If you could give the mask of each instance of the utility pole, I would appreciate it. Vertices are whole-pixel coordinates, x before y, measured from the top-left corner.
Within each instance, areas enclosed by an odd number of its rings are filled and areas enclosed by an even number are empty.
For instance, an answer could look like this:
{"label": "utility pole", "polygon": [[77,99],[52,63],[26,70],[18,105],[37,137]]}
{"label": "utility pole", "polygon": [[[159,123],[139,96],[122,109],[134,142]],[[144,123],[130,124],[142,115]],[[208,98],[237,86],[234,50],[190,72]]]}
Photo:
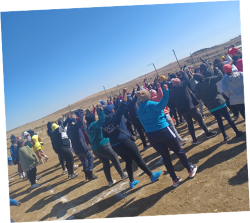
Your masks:
{"label": "utility pole", "polygon": [[196,65],[193,58],[191,52],[190,55],[192,59],[195,66],[196,66]]}
{"label": "utility pole", "polygon": [[107,98],[108,100],[108,97],[104,86],[103,87]]}
{"label": "utility pole", "polygon": [[153,65],[156,72],[157,76],[159,76],[155,66],[154,63],[152,63],[147,66]]}
{"label": "utility pole", "polygon": [[172,50],[175,56],[180,69],[181,71],[181,68],[178,60],[174,50]]}

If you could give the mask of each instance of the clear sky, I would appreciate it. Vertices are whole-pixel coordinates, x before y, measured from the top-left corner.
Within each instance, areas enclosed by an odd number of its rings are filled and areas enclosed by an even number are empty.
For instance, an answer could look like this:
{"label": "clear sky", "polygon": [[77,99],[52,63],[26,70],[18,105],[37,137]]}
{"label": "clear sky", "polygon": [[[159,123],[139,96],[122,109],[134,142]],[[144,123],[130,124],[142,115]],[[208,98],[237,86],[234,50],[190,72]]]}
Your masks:
{"label": "clear sky", "polygon": [[90,95],[103,90],[103,85],[107,89],[123,83],[140,76],[153,70],[153,66],[147,66],[152,62],[158,68],[176,60],[171,49],[175,49],[177,55],[180,59],[199,49],[221,43],[241,34],[239,5],[238,1],[193,3],[157,5],[70,9],[11,12],[2,12],[1,17],[3,60],[6,122],[7,131],[29,122],[39,119]]}

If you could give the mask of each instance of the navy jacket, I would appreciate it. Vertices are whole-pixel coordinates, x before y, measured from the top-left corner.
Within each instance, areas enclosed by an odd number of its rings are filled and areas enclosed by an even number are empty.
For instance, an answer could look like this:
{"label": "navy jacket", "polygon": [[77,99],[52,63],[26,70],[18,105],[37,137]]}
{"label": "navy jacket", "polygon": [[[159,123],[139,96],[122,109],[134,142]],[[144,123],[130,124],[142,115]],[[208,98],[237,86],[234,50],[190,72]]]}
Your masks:
{"label": "navy jacket", "polygon": [[79,113],[79,117],[77,123],[73,125],[69,125],[67,130],[67,134],[72,143],[72,147],[76,155],[81,154],[79,153],[85,152],[88,150],[90,150],[89,146],[87,145],[85,137],[81,128],[81,126],[83,122],[83,118],[84,114],[83,111],[80,111]]}
{"label": "navy jacket", "polygon": [[[104,123],[103,121],[102,126],[103,130],[102,130],[104,138],[109,138],[111,146],[112,146],[116,145],[120,143],[124,140],[128,138],[129,138],[130,134],[128,130],[127,129],[124,119],[122,117],[127,107],[127,102],[125,102],[123,101],[120,106],[115,112],[110,114],[106,117]],[[126,134],[119,130],[119,128],[125,132],[128,133]]]}

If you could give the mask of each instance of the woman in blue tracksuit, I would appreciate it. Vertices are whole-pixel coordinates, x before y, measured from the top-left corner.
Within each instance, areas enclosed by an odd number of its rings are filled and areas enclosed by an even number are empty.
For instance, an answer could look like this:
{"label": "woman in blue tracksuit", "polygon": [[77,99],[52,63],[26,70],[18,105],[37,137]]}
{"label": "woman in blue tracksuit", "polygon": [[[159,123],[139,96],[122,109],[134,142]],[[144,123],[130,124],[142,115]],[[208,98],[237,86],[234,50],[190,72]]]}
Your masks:
{"label": "woman in blue tracksuit", "polygon": [[[10,206],[18,206],[18,208],[21,204],[22,203],[12,199],[9,199],[10,201]],[[12,222],[14,222],[12,218],[11,221]]]}
{"label": "woman in blue tracksuit", "polygon": [[110,143],[114,151],[125,161],[126,165],[126,169],[129,177],[130,183],[130,188],[134,188],[139,182],[138,180],[134,180],[133,173],[133,159],[137,163],[138,167],[140,167],[150,178],[153,183],[158,179],[161,174],[161,171],[156,172],[152,173],[142,158],[138,149],[135,143],[130,139],[128,130],[127,130],[125,122],[122,117],[125,112],[127,108],[127,89],[123,89],[123,100],[119,108],[115,112],[113,104],[108,105],[104,108],[105,116],[106,114],[105,120],[102,124],[103,136],[110,139]]}
{"label": "woman in blue tracksuit", "polygon": [[177,187],[182,178],[176,176],[171,160],[168,148],[169,149],[172,150],[178,157],[186,169],[188,170],[190,178],[193,178],[195,175],[197,170],[197,166],[193,164],[191,165],[186,156],[185,153],[179,144],[177,139],[175,135],[171,130],[164,114],[163,110],[166,106],[168,102],[169,94],[168,86],[165,83],[163,86],[163,97],[160,102],[155,102],[150,100],[150,93],[145,90],[138,91],[136,94],[141,101],[138,111],[138,115],[141,122],[145,129],[145,131],[150,143],[156,151],[160,153],[163,158],[163,162],[173,181],[173,187]]}

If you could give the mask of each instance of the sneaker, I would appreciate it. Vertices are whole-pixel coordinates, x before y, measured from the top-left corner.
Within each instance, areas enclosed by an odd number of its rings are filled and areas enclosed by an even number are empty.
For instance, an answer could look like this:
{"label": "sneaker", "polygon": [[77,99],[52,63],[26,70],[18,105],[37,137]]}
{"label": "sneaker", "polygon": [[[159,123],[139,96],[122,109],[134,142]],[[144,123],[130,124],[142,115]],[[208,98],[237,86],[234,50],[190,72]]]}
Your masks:
{"label": "sneaker", "polygon": [[198,140],[196,140],[192,142],[194,143],[192,144],[197,145],[198,144]]}
{"label": "sneaker", "polygon": [[177,177],[177,178],[174,182],[173,180],[173,185],[171,186],[175,187],[178,187],[181,180],[181,177]]}
{"label": "sneaker", "polygon": [[197,166],[194,164],[192,164],[191,167],[191,172],[189,172],[189,177],[192,178],[196,175],[197,170]]}
{"label": "sneaker", "polygon": [[144,146],[143,149],[143,151],[146,151],[148,148],[148,146]]}
{"label": "sneaker", "polygon": [[237,132],[236,137],[239,137],[243,135],[243,132],[242,131],[238,131],[238,134]]}
{"label": "sneaker", "polygon": [[78,173],[74,173],[71,175],[71,179],[73,179],[77,177],[78,175]]}
{"label": "sneaker", "polygon": [[42,159],[39,161],[39,164],[43,164],[44,163]]}
{"label": "sneaker", "polygon": [[123,173],[125,174],[121,177],[121,180],[124,180],[128,178],[128,174],[127,173]]}
{"label": "sneaker", "polygon": [[227,135],[224,137],[224,141],[228,141],[226,140],[230,139],[230,137],[231,136]]}
{"label": "sneaker", "polygon": [[130,187],[131,189],[135,187],[133,186],[135,186],[140,182],[137,180],[132,181],[134,182],[130,182]]}
{"label": "sneaker", "polygon": [[63,175],[67,173],[67,169],[66,169],[63,171],[62,172]]}
{"label": "sneaker", "polygon": [[23,175],[21,173],[20,175],[20,179],[23,179]]}
{"label": "sneaker", "polygon": [[109,187],[113,186],[115,184],[116,180],[112,180],[112,182],[109,182]]}
{"label": "sneaker", "polygon": [[208,139],[216,136],[217,135],[217,131],[210,131],[207,136]]}
{"label": "sneaker", "polygon": [[150,178],[151,180],[151,182],[155,182],[160,176],[161,175],[161,171],[156,171],[158,172],[153,172],[152,175],[154,175]]}
{"label": "sneaker", "polygon": [[187,139],[183,139],[179,142],[180,146],[181,146],[185,145],[187,141]]}
{"label": "sneaker", "polygon": [[32,185],[31,184],[31,189],[33,189],[41,186],[42,185],[36,183]]}
{"label": "sneaker", "polygon": [[236,116],[233,117],[234,121],[236,121],[239,117],[240,119],[240,115]]}
{"label": "sneaker", "polygon": [[75,171],[78,167],[78,165],[74,165],[73,168]]}
{"label": "sneaker", "polygon": [[98,178],[98,176],[94,175],[95,174],[91,171],[89,171],[87,175],[87,179],[90,180],[94,180]]}
{"label": "sneaker", "polygon": [[46,161],[50,158],[46,156],[45,156],[45,162],[48,162]]}

